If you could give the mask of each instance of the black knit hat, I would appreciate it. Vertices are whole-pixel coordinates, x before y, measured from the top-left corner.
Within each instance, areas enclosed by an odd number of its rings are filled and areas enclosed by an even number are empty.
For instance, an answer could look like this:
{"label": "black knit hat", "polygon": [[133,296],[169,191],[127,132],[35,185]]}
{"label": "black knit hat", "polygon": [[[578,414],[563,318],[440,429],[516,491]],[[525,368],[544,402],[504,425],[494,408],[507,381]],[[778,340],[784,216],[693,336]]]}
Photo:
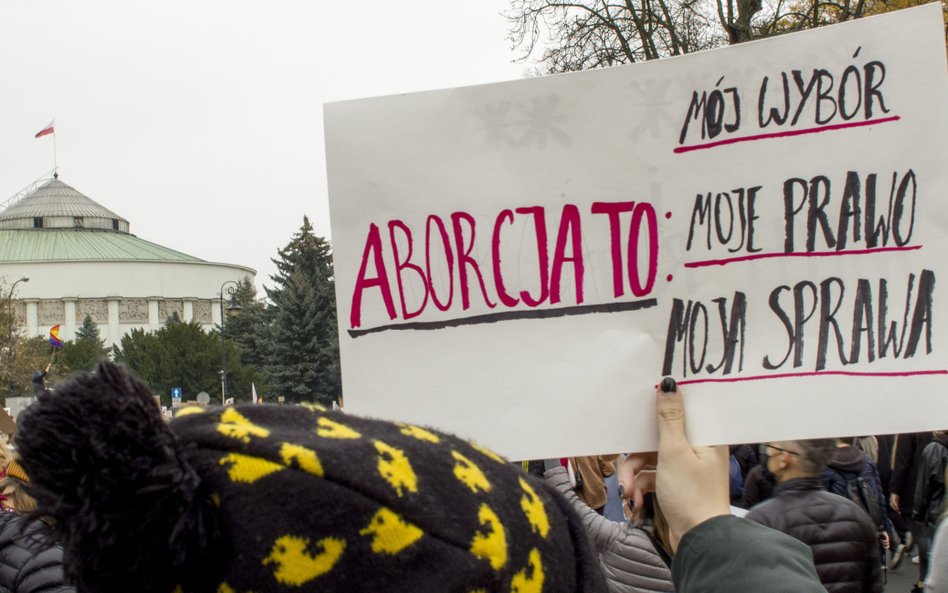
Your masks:
{"label": "black knit hat", "polygon": [[445,434],[417,426],[369,420],[320,409],[295,406],[244,406],[196,411],[165,425],[147,388],[120,368],[104,362],[95,373],[78,376],[22,413],[17,444],[41,513],[53,518],[65,546],[65,565],[80,589],[92,593],[171,593],[178,588],[185,593],[351,592],[605,592],[596,556],[578,519],[562,498],[540,481],[522,473],[490,451]]}

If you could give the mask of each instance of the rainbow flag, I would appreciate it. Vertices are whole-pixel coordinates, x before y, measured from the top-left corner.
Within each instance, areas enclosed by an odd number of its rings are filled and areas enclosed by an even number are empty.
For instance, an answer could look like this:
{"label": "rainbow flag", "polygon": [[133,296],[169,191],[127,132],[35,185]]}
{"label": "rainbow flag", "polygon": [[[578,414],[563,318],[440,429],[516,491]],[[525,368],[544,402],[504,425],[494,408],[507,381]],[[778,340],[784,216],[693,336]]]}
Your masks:
{"label": "rainbow flag", "polygon": [[58,324],[51,328],[49,335],[49,344],[54,348],[63,348],[65,343],[59,338],[60,325]]}

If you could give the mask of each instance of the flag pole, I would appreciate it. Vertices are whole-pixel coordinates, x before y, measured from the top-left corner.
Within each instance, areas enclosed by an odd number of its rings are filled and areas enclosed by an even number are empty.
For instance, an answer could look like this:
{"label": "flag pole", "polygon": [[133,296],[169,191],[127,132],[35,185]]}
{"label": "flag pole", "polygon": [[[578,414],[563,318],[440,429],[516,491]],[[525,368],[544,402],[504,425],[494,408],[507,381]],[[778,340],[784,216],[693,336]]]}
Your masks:
{"label": "flag pole", "polygon": [[56,137],[55,126],[52,136],[53,134],[54,152],[54,172],[58,172],[58,158],[56,141]]}

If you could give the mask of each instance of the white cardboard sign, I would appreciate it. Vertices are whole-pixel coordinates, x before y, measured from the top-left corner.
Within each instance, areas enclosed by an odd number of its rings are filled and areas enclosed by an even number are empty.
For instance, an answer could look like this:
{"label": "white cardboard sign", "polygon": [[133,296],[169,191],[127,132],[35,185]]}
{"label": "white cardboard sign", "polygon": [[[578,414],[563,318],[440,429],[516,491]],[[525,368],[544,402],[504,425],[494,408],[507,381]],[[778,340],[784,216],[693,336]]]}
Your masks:
{"label": "white cardboard sign", "polygon": [[691,438],[709,444],[948,428],[948,312],[944,305],[948,233],[948,88],[941,9],[935,5],[659,62],[482,86],[336,103],[324,106],[342,369],[347,411],[431,425],[481,442],[514,459],[655,449],[653,386],[666,374],[677,378],[686,396]]}

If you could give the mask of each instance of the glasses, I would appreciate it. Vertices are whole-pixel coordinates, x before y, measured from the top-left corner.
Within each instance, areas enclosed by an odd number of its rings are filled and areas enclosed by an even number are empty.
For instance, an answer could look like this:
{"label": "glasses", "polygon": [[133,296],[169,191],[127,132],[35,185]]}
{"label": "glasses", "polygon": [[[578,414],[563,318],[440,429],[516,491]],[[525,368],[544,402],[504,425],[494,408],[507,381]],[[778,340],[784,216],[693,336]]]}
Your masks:
{"label": "glasses", "polygon": [[794,451],[789,450],[779,447],[775,446],[770,443],[761,443],[760,448],[760,452],[764,455],[768,455],[767,449],[773,449],[782,452],[790,454],[795,456],[799,456],[799,453]]}

